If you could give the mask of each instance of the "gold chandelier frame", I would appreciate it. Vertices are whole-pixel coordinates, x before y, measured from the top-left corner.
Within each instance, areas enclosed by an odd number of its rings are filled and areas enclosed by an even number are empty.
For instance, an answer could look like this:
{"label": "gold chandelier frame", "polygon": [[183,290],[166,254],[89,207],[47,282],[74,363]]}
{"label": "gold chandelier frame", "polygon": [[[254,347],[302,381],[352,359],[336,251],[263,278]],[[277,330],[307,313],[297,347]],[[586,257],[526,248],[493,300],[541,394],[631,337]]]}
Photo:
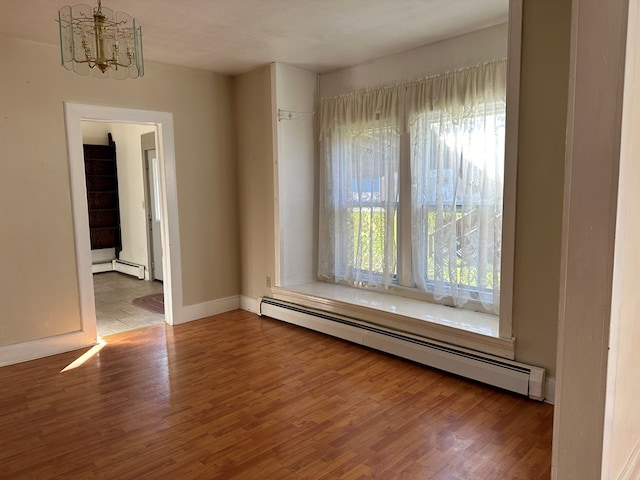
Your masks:
{"label": "gold chandelier frame", "polygon": [[62,65],[67,69],[82,75],[92,74],[101,78],[110,77],[120,79],[141,77],[144,73],[141,28],[135,19],[123,12],[116,12],[102,6],[101,0],[97,0],[98,6],[93,8],[87,5],[66,6],[61,8],[58,13]]}

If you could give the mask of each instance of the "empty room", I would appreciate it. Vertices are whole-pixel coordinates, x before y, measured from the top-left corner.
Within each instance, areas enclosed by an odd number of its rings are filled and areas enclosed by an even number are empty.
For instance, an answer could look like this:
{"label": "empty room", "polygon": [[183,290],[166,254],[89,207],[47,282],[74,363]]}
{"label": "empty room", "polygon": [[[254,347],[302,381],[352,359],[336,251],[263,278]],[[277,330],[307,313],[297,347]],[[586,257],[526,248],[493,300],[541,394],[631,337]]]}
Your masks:
{"label": "empty room", "polygon": [[45,0],[0,3],[0,122],[3,267],[0,274],[0,478],[92,478],[455,479],[640,479],[640,384],[637,379],[640,298],[634,290],[640,260],[635,253],[640,158],[637,44],[638,0],[571,0],[243,1],[98,0],[95,4],[70,6]]}

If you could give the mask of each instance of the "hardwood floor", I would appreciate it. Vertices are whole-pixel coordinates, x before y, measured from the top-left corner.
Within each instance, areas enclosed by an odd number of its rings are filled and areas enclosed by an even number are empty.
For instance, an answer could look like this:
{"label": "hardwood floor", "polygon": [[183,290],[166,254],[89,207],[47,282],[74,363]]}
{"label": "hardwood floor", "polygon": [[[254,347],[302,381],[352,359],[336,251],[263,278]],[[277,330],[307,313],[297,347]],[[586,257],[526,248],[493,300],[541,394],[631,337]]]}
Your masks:
{"label": "hardwood floor", "polygon": [[100,351],[75,368],[60,372],[86,350],[0,368],[0,479],[326,479],[549,479],[553,407],[462,379],[310,331],[239,310],[176,327],[160,325],[110,336]]}

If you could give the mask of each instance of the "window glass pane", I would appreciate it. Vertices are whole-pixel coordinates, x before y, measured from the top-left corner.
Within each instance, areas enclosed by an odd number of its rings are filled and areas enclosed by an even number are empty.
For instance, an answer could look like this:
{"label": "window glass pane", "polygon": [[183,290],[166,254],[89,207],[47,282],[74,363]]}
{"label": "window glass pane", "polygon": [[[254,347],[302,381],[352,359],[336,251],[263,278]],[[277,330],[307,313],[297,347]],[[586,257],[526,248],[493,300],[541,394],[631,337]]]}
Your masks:
{"label": "window glass pane", "polygon": [[331,132],[330,151],[325,157],[329,181],[325,187],[329,202],[327,225],[327,257],[321,257],[319,264],[319,276],[361,285],[389,285],[395,279],[397,267],[397,230],[399,141],[396,129],[386,124],[376,125],[352,126],[338,128]]}
{"label": "window glass pane", "polygon": [[418,287],[434,293],[435,298],[452,297],[456,305],[462,305],[471,299],[478,300],[495,310],[494,300],[499,292],[500,251],[504,160],[504,137],[505,117],[504,102],[477,107],[464,118],[457,119],[449,112],[438,111],[421,113],[413,119],[411,128],[412,148],[412,243],[414,279]]}
{"label": "window glass pane", "polygon": [[[360,133],[356,133],[351,136],[352,145],[350,190],[349,201],[352,219],[354,266],[362,280],[367,273],[381,275],[390,265],[392,274],[396,275],[396,258],[386,258],[390,250],[394,257],[396,253],[396,223],[398,170],[396,157],[398,152],[393,151],[394,145],[389,140],[395,133],[389,128],[372,128]],[[388,242],[393,242],[389,249]]]}

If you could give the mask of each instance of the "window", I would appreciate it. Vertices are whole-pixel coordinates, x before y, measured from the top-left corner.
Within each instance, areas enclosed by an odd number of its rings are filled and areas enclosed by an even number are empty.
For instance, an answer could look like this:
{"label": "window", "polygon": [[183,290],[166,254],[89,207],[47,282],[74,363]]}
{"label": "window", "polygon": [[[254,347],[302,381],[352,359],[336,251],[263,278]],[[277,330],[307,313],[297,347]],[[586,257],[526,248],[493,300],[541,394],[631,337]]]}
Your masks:
{"label": "window", "polygon": [[319,259],[319,276],[323,279],[352,285],[385,288],[398,285],[423,291],[432,300],[457,306],[499,313],[500,267],[504,154],[506,61],[499,61],[410,84],[323,100],[321,116],[321,183]]}
{"label": "window", "polygon": [[348,128],[339,128],[332,132],[327,159],[325,176],[328,180],[325,191],[325,198],[328,203],[323,227],[331,231],[332,242],[321,245],[326,255],[326,270],[330,269],[334,279],[362,285],[389,285],[396,276],[397,243],[396,239],[398,203],[398,133],[392,126],[379,123],[365,125],[358,129]]}
{"label": "window", "polygon": [[440,111],[421,112],[414,117],[410,131],[411,143],[411,247],[413,259],[413,281],[418,288],[432,293],[437,300],[451,298],[456,306],[479,302],[488,310],[497,312],[499,301],[502,200],[504,168],[505,103],[501,101],[476,105],[471,113],[457,119],[448,112]]}

